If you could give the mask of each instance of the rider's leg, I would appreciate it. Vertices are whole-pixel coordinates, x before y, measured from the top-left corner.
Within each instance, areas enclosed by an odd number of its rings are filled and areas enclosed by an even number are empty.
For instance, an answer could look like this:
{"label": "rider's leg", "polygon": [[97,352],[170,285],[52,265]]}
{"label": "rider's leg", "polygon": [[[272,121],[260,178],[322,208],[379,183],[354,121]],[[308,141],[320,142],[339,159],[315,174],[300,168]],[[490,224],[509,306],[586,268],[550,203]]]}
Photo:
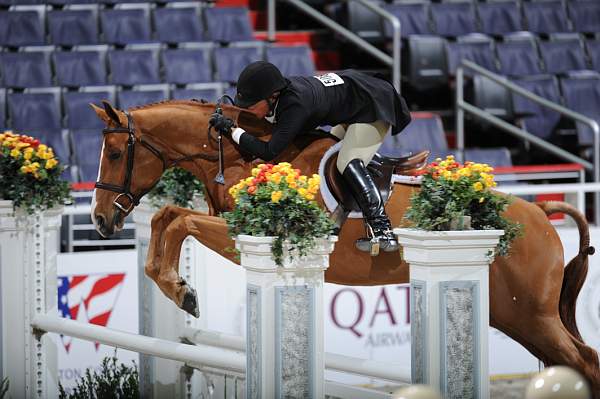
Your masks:
{"label": "rider's leg", "polygon": [[358,123],[350,125],[346,131],[338,156],[337,167],[344,177],[363,213],[370,237],[357,240],[357,249],[375,254],[378,251],[373,249],[373,244],[377,244],[385,251],[396,251],[399,247],[389,219],[385,213],[383,201],[380,193],[366,167],[383,141],[389,129],[389,124],[381,120],[370,124]]}

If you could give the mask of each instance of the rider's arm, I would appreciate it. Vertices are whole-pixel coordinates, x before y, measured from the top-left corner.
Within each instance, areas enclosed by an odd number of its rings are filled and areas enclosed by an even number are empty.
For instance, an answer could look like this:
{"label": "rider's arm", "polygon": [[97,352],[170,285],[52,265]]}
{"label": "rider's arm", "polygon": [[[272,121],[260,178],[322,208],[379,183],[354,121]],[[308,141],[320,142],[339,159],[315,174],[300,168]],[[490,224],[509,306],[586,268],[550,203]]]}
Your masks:
{"label": "rider's arm", "polygon": [[241,149],[265,161],[269,161],[277,157],[292,141],[303,129],[306,119],[306,110],[298,105],[291,105],[284,109],[280,109],[278,113],[278,119],[274,127],[271,139],[267,142],[246,133],[241,129],[236,129],[232,134],[232,138],[240,145]]}

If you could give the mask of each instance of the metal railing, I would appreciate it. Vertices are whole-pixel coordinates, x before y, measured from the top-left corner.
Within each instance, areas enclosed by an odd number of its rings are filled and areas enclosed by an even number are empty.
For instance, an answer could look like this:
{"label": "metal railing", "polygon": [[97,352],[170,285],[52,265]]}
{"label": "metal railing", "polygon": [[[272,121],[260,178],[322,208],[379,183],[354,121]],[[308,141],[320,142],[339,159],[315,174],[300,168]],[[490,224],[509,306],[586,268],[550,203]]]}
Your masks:
{"label": "metal railing", "polygon": [[[334,31],[373,56],[392,69],[392,78],[394,87],[400,94],[401,72],[401,62],[400,58],[401,38],[401,26],[399,18],[367,0],[346,0],[359,2],[362,5],[391,23],[393,30],[393,48],[392,57],[363,39],[356,34],[307,4],[301,0],[280,0],[286,1],[307,15],[321,23]],[[268,10],[268,31],[267,36],[269,41],[275,41],[275,34],[276,0],[269,0],[267,8]]]}
{"label": "metal railing", "polygon": [[[459,156],[463,157],[465,144],[464,127],[464,116],[466,112],[504,130],[513,135],[545,150],[567,161],[581,164],[588,170],[593,172],[594,182],[600,182],[600,127],[596,121],[572,110],[548,100],[518,86],[502,76],[494,73],[468,60],[462,60],[456,72],[456,122],[457,148]],[[594,137],[593,142],[593,163],[592,163],[540,138],[525,130],[509,123],[471,104],[464,101],[464,69],[470,70],[489,79],[513,92],[523,96],[530,100],[555,111],[569,118],[586,125],[592,129]],[[595,223],[600,224],[600,193],[594,193],[594,207]]]}

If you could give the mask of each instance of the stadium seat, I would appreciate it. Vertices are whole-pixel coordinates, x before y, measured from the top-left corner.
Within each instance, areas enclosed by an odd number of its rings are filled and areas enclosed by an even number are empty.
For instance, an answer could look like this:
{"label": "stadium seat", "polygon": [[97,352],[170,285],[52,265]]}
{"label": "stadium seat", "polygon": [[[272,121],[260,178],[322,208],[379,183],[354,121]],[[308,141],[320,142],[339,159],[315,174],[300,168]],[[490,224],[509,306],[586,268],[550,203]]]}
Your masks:
{"label": "stadium seat", "polygon": [[12,128],[19,133],[34,136],[53,148],[57,156],[64,162],[69,162],[69,153],[68,146],[63,136],[59,98],[60,94],[58,90],[49,90],[45,92],[23,93],[9,93],[7,97],[9,115],[11,120]]}
{"label": "stadium seat", "polygon": [[[591,73],[568,77],[561,78],[561,85],[565,106],[590,118],[595,120],[600,124],[600,76],[596,73]],[[593,145],[593,132],[589,126],[577,122],[576,126],[579,145]]]}
{"label": "stadium seat", "polygon": [[480,75],[475,75],[473,79],[473,95],[474,105],[498,117],[505,119],[512,119],[512,100],[510,92],[507,88],[484,76]]}
{"label": "stadium seat", "polygon": [[278,46],[276,47],[267,47],[266,52],[266,60],[272,63],[278,67],[284,76],[303,76],[314,75],[315,71],[315,67],[310,48],[307,46]]}
{"label": "stadium seat", "polygon": [[505,147],[499,147],[495,148],[465,148],[464,159],[467,161],[471,161],[477,163],[485,163],[493,167],[508,167],[513,166],[511,155],[509,150]]}
{"label": "stadium seat", "polygon": [[430,6],[432,19],[434,23],[435,31],[438,35],[455,37],[468,34],[477,31],[475,9],[472,2],[468,1],[464,2],[434,3]]}
{"label": "stadium seat", "polygon": [[204,13],[209,39],[214,41],[221,42],[250,41],[254,40],[252,27],[250,25],[249,14],[247,8],[229,7],[210,7],[205,9]]}
{"label": "stadium seat", "polygon": [[[382,37],[382,22],[381,17],[358,2],[351,1],[346,3],[347,21],[345,25],[349,28],[348,29],[355,33],[360,37],[370,42],[379,41]],[[373,0],[371,2],[377,5],[381,5],[381,1]]]}
{"label": "stadium seat", "polygon": [[593,0],[587,0],[585,1],[569,1],[568,6],[570,17],[575,31],[589,33],[600,32],[600,2]]}
{"label": "stadium seat", "polygon": [[529,40],[511,40],[513,41],[496,42],[496,50],[500,67],[500,74],[511,76],[523,76],[541,74],[542,72],[537,47],[533,41]]}
{"label": "stadium seat", "polygon": [[592,69],[596,71],[600,72],[600,40],[587,40],[586,43],[587,50],[591,63]]}
{"label": "stadium seat", "polygon": [[[561,117],[559,113],[532,101],[520,95],[514,93],[512,98],[515,114],[521,114],[525,115],[522,122],[523,127],[531,133],[543,139],[549,139],[552,135]],[[530,91],[550,101],[557,103],[561,102],[559,87],[557,78],[549,75],[539,75],[537,76],[525,77],[513,80],[514,82],[526,90]]]}
{"label": "stadium seat", "polygon": [[559,74],[571,71],[582,70],[587,69],[585,55],[579,38],[566,38],[564,39],[538,42],[541,58],[545,65],[546,72],[550,74]]}
{"label": "stadium seat", "polygon": [[138,43],[149,42],[151,39],[151,32],[149,15],[146,9],[138,8],[140,9],[108,9],[102,10],[100,20],[105,43],[125,45],[131,43]]}
{"label": "stadium seat", "polygon": [[409,66],[408,71],[410,85],[419,90],[436,87],[447,83],[447,71],[446,40],[438,36],[429,35],[411,35],[408,40],[409,50]]}
{"label": "stadium seat", "polygon": [[142,50],[117,50],[109,51],[108,55],[112,84],[125,85],[150,84],[160,82],[159,71],[158,51],[151,49],[144,49]]}
{"label": "stadium seat", "polygon": [[[453,76],[462,60],[469,60],[495,73],[498,69],[495,59],[494,48],[494,42],[490,37],[479,34],[474,34],[461,37],[455,42],[448,42],[446,47],[447,51],[448,67],[448,71]],[[467,69],[464,74],[472,74]]]}
{"label": "stadium seat", "polygon": [[99,132],[105,125],[103,121],[99,118],[89,104],[92,103],[98,106],[102,106],[101,104],[102,100],[107,100],[112,104],[114,101],[114,93],[109,91],[95,91],[93,92],[65,92],[63,95],[63,103],[66,119],[66,127],[69,129],[95,129]]}
{"label": "stadium seat", "polygon": [[106,59],[106,55],[105,51],[66,51],[62,52],[58,51],[54,53],[54,62],[57,80],[57,83],[62,86],[70,86],[103,85],[107,83]]}
{"label": "stadium seat", "polygon": [[245,66],[251,63],[262,59],[258,48],[254,47],[226,47],[222,48],[216,48],[214,53],[216,69],[218,73],[219,81],[232,82],[236,82],[239,75]]}
{"label": "stadium seat", "polygon": [[48,12],[48,26],[50,37],[50,42],[55,45],[66,46],[72,46],[82,44],[97,44],[99,35],[97,17],[97,10],[89,9],[68,9],[66,10],[57,10]]}
{"label": "stadium seat", "polygon": [[203,32],[204,28],[201,22],[200,7],[186,7],[166,8],[157,8],[154,12],[154,24],[157,36],[157,40],[161,42],[175,44],[182,42],[193,42],[202,41],[204,38]]}
{"label": "stadium seat", "polygon": [[165,73],[165,79],[167,83],[182,84],[209,82],[213,82],[212,75],[212,69],[208,51],[204,50],[180,49],[173,49],[171,50],[163,50],[161,54],[161,58]]}
{"label": "stadium seat", "polygon": [[172,99],[186,99],[205,100],[209,102],[215,102],[219,96],[218,89],[189,89],[176,89],[171,92]]}
{"label": "stadium seat", "polygon": [[18,10],[0,11],[0,46],[11,46],[16,47],[32,45],[41,45],[45,44],[44,12],[43,9],[16,11]]}
{"label": "stadium seat", "polygon": [[6,130],[7,126],[8,126],[6,118],[6,89],[2,88],[0,88],[0,132]]}
{"label": "stadium seat", "polygon": [[0,52],[0,72],[2,75],[2,85],[5,87],[23,88],[30,87],[47,87],[53,85],[50,64],[50,53],[46,51],[39,52],[35,51],[32,52]]}
{"label": "stadium seat", "polygon": [[482,3],[478,3],[477,9],[481,25],[481,32],[485,34],[494,35],[501,35],[512,32],[521,31],[523,28],[523,23],[519,7],[519,2],[511,0],[505,1]]}
{"label": "stadium seat", "polygon": [[[400,19],[401,27],[401,37],[406,38],[411,35],[424,35],[432,33],[429,21],[428,14],[429,4],[424,2],[423,3],[405,4],[388,4],[383,6],[384,9]],[[384,35],[389,38],[391,38],[393,34],[392,25],[386,21],[384,23]]]}
{"label": "stadium seat", "polygon": [[156,89],[152,90],[125,90],[118,92],[117,96],[118,100],[117,102],[119,108],[125,110],[134,107],[165,100],[169,98],[167,89]]}
{"label": "stadium seat", "polygon": [[87,182],[95,182],[98,176],[99,163],[103,140],[103,136],[98,129],[76,129],[70,131],[71,141],[73,144],[75,162],[76,163],[80,181]]}
{"label": "stadium seat", "polygon": [[560,0],[550,0],[548,1],[530,2],[522,1],[523,11],[526,22],[527,29],[532,32],[546,34],[563,32],[567,32],[571,31],[563,2]]}
{"label": "stadium seat", "polygon": [[444,158],[451,153],[448,149],[448,145],[443,128],[441,119],[438,115],[422,112],[411,113],[412,120],[402,133],[394,136],[387,135],[382,145],[378,151],[380,154],[393,157],[397,157],[425,150],[431,150],[430,160],[440,157]]}

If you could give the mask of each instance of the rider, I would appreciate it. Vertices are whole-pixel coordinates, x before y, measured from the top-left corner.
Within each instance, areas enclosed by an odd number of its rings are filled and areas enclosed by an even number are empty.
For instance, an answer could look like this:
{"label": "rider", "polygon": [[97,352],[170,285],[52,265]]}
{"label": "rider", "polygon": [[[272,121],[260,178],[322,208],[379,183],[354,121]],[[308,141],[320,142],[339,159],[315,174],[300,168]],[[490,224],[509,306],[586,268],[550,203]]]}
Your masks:
{"label": "rider", "polygon": [[[249,64],[241,73],[237,83],[236,105],[251,111],[260,118],[264,118],[275,125],[269,142],[262,141],[238,127],[232,133],[232,138],[245,151],[267,162],[278,156],[297,135],[323,125],[334,126],[330,132],[342,140],[336,167],[343,176],[362,211],[366,224],[370,226],[375,239],[379,240],[380,248],[387,252],[396,251],[399,247],[384,208],[382,197],[366,167],[373,157],[389,130],[395,135],[405,128],[410,121],[410,113],[404,100],[387,80],[351,70],[317,76],[284,78],[278,68],[271,63],[260,61]],[[356,244],[359,250],[370,251],[372,237],[359,239]]]}

